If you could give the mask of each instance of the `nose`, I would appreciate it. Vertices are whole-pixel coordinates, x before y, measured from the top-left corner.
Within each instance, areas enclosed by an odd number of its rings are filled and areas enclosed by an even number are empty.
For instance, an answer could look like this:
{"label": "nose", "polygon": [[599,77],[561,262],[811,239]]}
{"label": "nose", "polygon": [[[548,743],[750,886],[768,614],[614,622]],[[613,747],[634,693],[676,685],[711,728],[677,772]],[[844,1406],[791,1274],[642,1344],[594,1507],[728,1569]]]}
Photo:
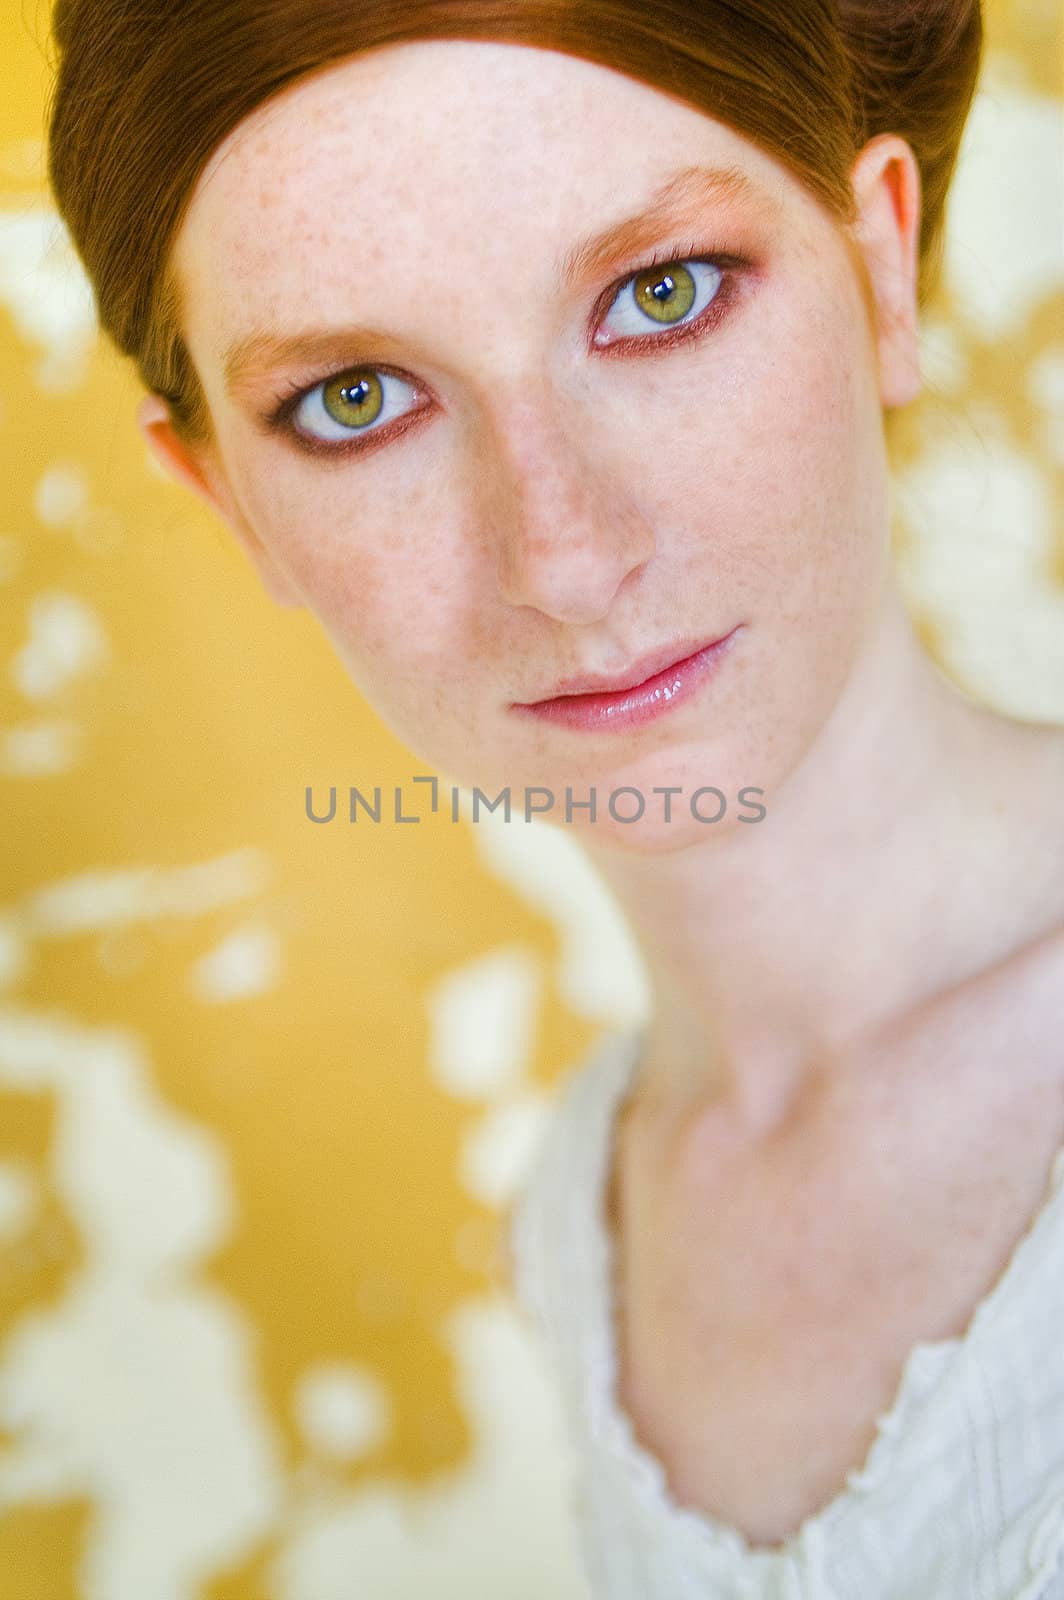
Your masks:
{"label": "nose", "polygon": [[500,594],[511,604],[531,606],[557,620],[575,624],[596,622],[608,616],[616,594],[630,574],[645,563],[656,548],[652,528],[624,478],[595,458],[560,399],[548,403],[542,396],[535,404],[525,401],[508,408],[504,420],[495,422],[492,479],[496,487],[491,520],[496,543]]}

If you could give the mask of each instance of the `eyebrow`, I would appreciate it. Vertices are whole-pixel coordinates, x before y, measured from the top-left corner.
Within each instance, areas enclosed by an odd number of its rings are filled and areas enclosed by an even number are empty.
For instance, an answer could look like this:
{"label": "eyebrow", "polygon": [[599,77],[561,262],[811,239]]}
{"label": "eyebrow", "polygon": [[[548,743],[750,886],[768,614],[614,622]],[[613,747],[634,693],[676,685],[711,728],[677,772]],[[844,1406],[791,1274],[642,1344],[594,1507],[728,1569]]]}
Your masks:
{"label": "eyebrow", "polygon": [[[570,287],[587,280],[623,256],[629,256],[654,242],[673,223],[675,210],[682,204],[744,203],[766,211],[774,206],[773,197],[739,168],[690,165],[671,175],[636,213],[575,244],[556,264],[559,278]],[[395,338],[389,331],[368,326],[348,325],[335,328],[310,329],[283,336],[267,330],[255,331],[228,345],[222,365],[226,389],[235,398],[269,372],[298,363],[312,364],[334,358],[338,346],[390,342]]]}
{"label": "eyebrow", "polygon": [[637,214],[612,225],[579,243],[564,256],[559,274],[566,284],[572,286],[590,277],[622,256],[628,255],[652,243],[672,222],[674,209],[682,203],[723,203],[738,201],[766,206],[770,197],[738,167],[718,168],[693,165],[674,173],[650,198]]}

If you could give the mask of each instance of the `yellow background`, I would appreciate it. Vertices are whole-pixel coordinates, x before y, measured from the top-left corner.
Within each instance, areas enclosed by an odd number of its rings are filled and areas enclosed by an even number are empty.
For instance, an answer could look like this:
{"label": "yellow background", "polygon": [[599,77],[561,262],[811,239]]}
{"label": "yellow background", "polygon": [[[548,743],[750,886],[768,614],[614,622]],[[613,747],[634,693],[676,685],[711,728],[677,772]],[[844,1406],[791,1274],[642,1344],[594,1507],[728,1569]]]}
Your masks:
{"label": "yellow background", "polygon": [[[604,1026],[639,1017],[646,998],[623,926],[562,830],[428,819],[417,826],[344,821],[345,787],[403,784],[425,769],[370,714],[307,616],[273,609],[225,529],[152,466],[133,420],[137,383],[95,333],[84,287],[42,185],[46,10],[9,4],[0,26],[0,465],[0,793],[0,1600],[332,1600],[405,1595],[581,1596],[553,1394],[504,1286],[498,1231],[562,1072],[577,1064]],[[972,693],[1021,715],[1064,721],[1064,206],[1060,5],[993,0],[989,56],[954,195],[943,292],[924,329],[929,394],[896,421],[898,559],[923,635],[939,662]],[[340,788],[338,820],[315,827],[303,815],[305,786]]]}

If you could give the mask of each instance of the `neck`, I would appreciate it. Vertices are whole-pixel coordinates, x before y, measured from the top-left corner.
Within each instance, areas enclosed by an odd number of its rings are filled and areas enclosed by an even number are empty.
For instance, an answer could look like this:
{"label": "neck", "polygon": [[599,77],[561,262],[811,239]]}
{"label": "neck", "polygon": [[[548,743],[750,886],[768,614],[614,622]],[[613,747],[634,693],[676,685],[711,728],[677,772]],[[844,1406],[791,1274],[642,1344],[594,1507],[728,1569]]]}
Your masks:
{"label": "neck", "polygon": [[593,842],[588,851],[618,900],[641,951],[651,983],[652,1009],[639,1076],[639,1096],[660,1104],[727,1101],[751,1124],[768,1125],[780,1117],[814,1071],[844,1058],[882,1024],[986,966],[1009,941],[1007,919],[987,916],[988,894],[1017,901],[1017,928],[1025,910],[1008,875],[1016,869],[1016,792],[1023,785],[1024,728],[971,701],[942,674],[922,649],[892,581],[844,692],[800,764],[766,800],[767,816],[666,856],[639,856]]}

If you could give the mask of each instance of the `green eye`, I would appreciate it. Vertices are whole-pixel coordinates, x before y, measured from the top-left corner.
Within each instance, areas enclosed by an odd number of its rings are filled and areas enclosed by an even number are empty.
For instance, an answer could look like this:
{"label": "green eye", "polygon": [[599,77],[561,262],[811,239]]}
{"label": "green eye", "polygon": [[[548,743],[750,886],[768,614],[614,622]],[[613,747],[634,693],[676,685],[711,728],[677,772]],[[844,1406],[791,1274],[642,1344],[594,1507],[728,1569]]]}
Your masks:
{"label": "green eye", "polygon": [[332,421],[347,429],[360,429],[375,421],[383,408],[384,400],[383,386],[379,375],[371,369],[354,369],[337,375],[323,384],[321,392],[322,406]]}
{"label": "green eye", "polygon": [[680,320],[689,312],[696,299],[696,286],[692,275],[683,264],[676,262],[642,272],[633,279],[633,290],[635,303],[643,313],[659,323],[670,324]]}
{"label": "green eye", "polygon": [[412,413],[419,396],[414,386],[392,373],[372,366],[356,366],[342,369],[299,394],[291,410],[294,432],[326,446],[350,441],[364,432],[368,438],[382,431],[382,426]]}
{"label": "green eye", "polygon": [[648,324],[655,324],[665,331],[683,324],[694,327],[716,302],[725,303],[722,295],[729,269],[737,270],[744,264],[740,258],[722,255],[709,258],[692,257],[664,258],[651,263],[625,280],[611,308],[609,319],[603,325],[603,336],[596,338],[596,343],[603,346],[648,338]]}

